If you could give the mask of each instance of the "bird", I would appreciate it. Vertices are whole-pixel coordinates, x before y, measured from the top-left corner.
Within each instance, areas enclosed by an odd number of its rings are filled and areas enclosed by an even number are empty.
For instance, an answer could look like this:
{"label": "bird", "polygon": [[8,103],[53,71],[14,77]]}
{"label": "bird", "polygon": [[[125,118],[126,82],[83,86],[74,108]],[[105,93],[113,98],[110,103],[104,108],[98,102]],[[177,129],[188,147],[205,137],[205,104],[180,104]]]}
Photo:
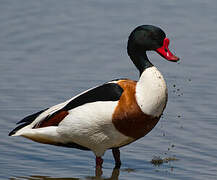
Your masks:
{"label": "bird", "polygon": [[127,145],[147,135],[155,126],[158,122],[166,106],[168,97],[168,92],[165,80],[160,72],[150,61],[147,55],[147,51],[154,51],[167,60],[172,62],[176,62],[180,59],[172,53],[168,48],[170,40],[161,28],[153,25],[140,25],[131,32],[128,39],[127,48],[127,53],[139,72],[139,77],[138,81],[122,78],[109,81],[95,87],[89,89],[77,95],[66,101],[28,116],[18,122],[18,126],[9,133],[9,136],[21,136],[37,142],[41,143],[92,151],[95,155],[95,159],[96,167],[102,168],[103,160],[102,156],[104,155],[105,151],[111,149],[114,159],[116,167],[120,168],[121,164],[119,148]]}

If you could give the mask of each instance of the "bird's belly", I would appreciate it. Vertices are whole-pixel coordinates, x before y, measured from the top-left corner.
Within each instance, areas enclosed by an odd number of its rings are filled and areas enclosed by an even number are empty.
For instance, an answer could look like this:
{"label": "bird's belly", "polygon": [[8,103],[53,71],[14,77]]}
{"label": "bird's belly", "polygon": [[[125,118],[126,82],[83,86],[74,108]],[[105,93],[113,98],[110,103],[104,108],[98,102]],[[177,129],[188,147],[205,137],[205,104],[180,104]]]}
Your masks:
{"label": "bird's belly", "polygon": [[134,139],[126,136],[119,132],[114,126],[112,122],[112,114],[118,102],[95,102],[93,103],[89,103],[82,106],[69,111],[68,115],[59,125],[57,131],[65,142],[66,143],[73,143],[73,142],[88,148],[92,150],[96,155],[100,156],[104,154],[105,150],[109,149],[109,148],[122,146],[129,143],[133,141]]}
{"label": "bird's belly", "polygon": [[[130,142],[134,141],[134,139],[126,136],[118,132],[113,125],[106,125],[106,132],[104,128],[100,128],[92,127],[91,129],[87,128],[84,125],[83,127],[77,126],[77,128],[81,130],[78,132],[72,132],[72,129],[68,129],[60,127],[58,131],[61,135],[62,138],[64,139],[65,143],[75,143],[87,148],[93,151],[96,155],[101,156],[103,155],[106,150],[115,147],[120,147],[130,143]],[[65,131],[63,132],[60,131]]]}

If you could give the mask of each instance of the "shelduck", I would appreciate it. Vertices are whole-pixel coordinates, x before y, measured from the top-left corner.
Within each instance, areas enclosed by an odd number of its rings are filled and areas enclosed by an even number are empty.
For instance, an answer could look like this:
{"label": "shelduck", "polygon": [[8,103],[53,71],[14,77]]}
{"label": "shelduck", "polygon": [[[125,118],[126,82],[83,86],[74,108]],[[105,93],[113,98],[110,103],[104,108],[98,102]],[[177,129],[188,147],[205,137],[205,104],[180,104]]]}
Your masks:
{"label": "shelduck", "polygon": [[21,136],[40,143],[76,148],[83,150],[92,150],[96,157],[96,167],[102,167],[103,160],[102,157],[107,149],[112,149],[116,167],[121,165],[119,148],[133,142],[149,133],[155,126],[158,122],[166,106],[167,100],[167,89],[165,81],[162,75],[159,71],[149,60],[145,51],[153,50],[169,61],[176,62],[180,59],[172,54],[168,48],[169,44],[169,40],[166,36],[163,30],[158,27],[151,25],[141,25],[134,29],[129,36],[127,50],[129,56],[140,73],[140,77],[138,81],[134,81],[129,79],[119,79],[111,81],[90,89],[66,101],[26,117],[17,123],[19,126],[12,130],[8,136]]}

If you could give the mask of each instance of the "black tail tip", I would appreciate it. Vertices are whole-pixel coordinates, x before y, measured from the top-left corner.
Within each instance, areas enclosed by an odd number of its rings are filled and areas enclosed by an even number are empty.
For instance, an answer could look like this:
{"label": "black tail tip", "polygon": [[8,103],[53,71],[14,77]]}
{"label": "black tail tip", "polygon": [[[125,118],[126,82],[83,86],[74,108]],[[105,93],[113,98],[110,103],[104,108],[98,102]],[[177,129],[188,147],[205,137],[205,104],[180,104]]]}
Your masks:
{"label": "black tail tip", "polygon": [[27,125],[29,124],[27,123],[23,123],[25,124],[22,124],[17,127],[11,131],[8,135],[11,136],[15,134],[16,132]]}
{"label": "black tail tip", "polygon": [[12,131],[7,135],[10,136],[11,136],[15,134],[16,132],[14,130]]}

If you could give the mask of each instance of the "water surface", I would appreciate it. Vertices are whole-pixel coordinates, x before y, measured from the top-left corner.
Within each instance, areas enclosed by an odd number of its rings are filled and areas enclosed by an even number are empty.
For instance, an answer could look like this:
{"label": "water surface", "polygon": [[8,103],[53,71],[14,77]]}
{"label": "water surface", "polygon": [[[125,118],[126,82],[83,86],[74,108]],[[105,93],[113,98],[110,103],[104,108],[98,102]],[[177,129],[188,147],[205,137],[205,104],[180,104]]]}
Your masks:
{"label": "water surface", "polygon": [[[78,1],[38,0],[25,0],[13,1],[1,0],[0,13],[0,134],[0,179],[7,179],[92,179],[152,179],[195,179],[199,180],[210,179],[216,179],[217,173],[217,130],[216,112],[217,104],[217,73],[216,52],[217,32],[216,16],[217,2],[213,0],[208,1],[194,0],[173,1],[169,0],[143,1],[132,1],[128,0],[92,1],[82,0]],[[61,102],[84,90],[115,78],[125,77],[138,80],[138,72],[129,59],[126,53],[126,44],[129,33],[137,26],[142,24],[154,24],[163,28],[171,40],[171,50],[182,59],[179,64],[167,62],[155,53],[149,53],[150,59],[160,70],[166,79],[169,91],[169,101],[163,117],[153,131],[143,138],[121,149],[122,166],[120,170],[113,170],[114,164],[111,152],[107,151],[104,157],[103,172],[102,177],[95,177],[95,162],[93,153],[89,152],[34,143],[23,138],[16,138],[8,137],[8,132],[15,127],[15,123],[27,115]],[[176,157],[179,161],[172,161],[156,166],[150,163],[153,157]]]}

